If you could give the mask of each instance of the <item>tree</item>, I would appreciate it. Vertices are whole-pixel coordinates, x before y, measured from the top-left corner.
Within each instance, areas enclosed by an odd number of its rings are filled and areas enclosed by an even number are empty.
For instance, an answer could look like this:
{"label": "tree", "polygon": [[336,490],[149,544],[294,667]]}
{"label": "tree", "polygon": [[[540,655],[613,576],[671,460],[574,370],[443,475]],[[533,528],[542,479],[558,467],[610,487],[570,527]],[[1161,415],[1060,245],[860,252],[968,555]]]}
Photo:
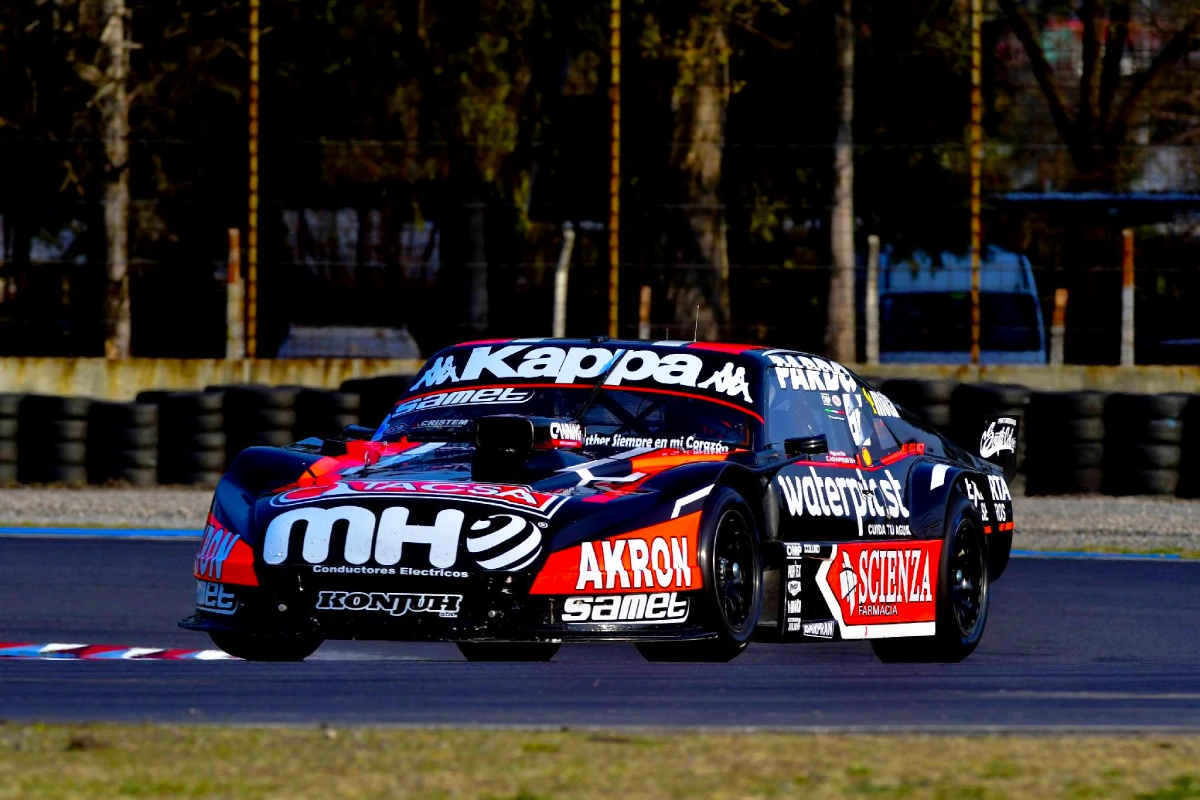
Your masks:
{"label": "tree", "polygon": [[106,248],[105,335],[104,348],[106,359],[128,358],[130,354],[131,326],[128,246],[130,192],[129,177],[129,115],[128,93],[130,40],[124,0],[82,0],[81,20],[84,31],[99,41],[95,65],[81,62],[76,66],[83,77],[97,89],[92,104],[98,109],[104,156],[103,172],[104,180],[104,225]]}
{"label": "tree", "polygon": [[830,227],[831,235],[832,270],[830,280],[825,341],[826,355],[841,362],[853,362],[856,358],[854,169],[854,90],[855,32],[852,17],[852,0],[838,0],[839,7],[835,15],[835,37],[839,79],[838,119],[834,150],[834,202]]}
{"label": "tree", "polygon": [[1130,51],[1132,0],[1111,0],[1106,11],[1101,0],[1081,0],[1077,8],[1072,6],[1082,25],[1082,43],[1076,109],[1072,110],[1061,76],[1057,76],[1033,22],[1017,0],[997,0],[1013,31],[1028,56],[1030,67],[1058,133],[1066,146],[1078,174],[1077,188],[1110,187],[1117,181],[1121,147],[1127,142],[1148,89],[1160,82],[1165,72],[1193,50],[1200,26],[1200,14],[1192,1],[1154,7],[1162,18],[1152,21],[1167,30],[1161,45],[1146,65],[1123,82],[1123,63]]}
{"label": "tree", "polygon": [[675,257],[683,263],[671,272],[667,295],[676,325],[689,330],[691,322],[698,318],[700,338],[718,339],[731,322],[730,279],[726,212],[721,195],[723,153],[728,103],[736,87],[730,77],[731,41],[733,28],[752,29],[761,13],[785,14],[789,10],[777,0],[692,0],[685,4],[668,0],[646,18],[640,44],[645,55],[671,63],[675,71],[670,100],[673,122],[673,144],[669,162],[677,178],[676,202],[683,213],[682,225],[675,225]]}

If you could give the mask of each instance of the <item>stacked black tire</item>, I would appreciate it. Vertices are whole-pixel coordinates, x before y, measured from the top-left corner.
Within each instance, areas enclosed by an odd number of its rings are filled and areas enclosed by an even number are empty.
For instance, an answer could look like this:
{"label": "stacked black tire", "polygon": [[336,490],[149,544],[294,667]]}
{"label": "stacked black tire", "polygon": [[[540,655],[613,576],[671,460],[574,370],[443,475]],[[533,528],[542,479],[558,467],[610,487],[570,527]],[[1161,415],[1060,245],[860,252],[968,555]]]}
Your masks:
{"label": "stacked black tire", "polygon": [[1027,443],[1025,466],[1027,495],[1091,494],[1101,491],[1103,480],[1102,468],[1105,436],[1104,412],[1106,395],[1100,392],[1082,391],[1078,392],[1040,392],[1031,394],[1027,409],[1025,429],[1021,433],[1021,439]]}
{"label": "stacked black tire", "polygon": [[1118,495],[1174,495],[1178,489],[1184,428],[1184,412],[1188,404],[1188,396],[1179,394],[1146,395],[1142,394],[1114,394],[1109,397],[1105,408],[1104,493]]}
{"label": "stacked black tire", "polygon": [[87,469],[89,483],[98,484],[120,483],[135,486],[152,486],[158,483],[158,407],[152,404],[138,403],[95,402],[91,407],[88,418]]}
{"label": "stacked black tire", "polygon": [[379,426],[387,415],[391,412],[401,394],[408,389],[414,376],[400,375],[372,377],[371,378],[346,380],[340,387],[340,391],[360,395],[359,425],[375,428]]}
{"label": "stacked black tire", "polygon": [[949,434],[951,421],[950,401],[956,382],[949,380],[890,379],[886,381],[879,387],[887,397],[942,433]]}
{"label": "stacked black tire", "polygon": [[17,446],[18,423],[21,395],[0,395],[0,483],[10,483],[18,481]]}
{"label": "stacked black tire", "polygon": [[1182,497],[1193,498],[1200,497],[1200,395],[1189,395],[1184,410],[1182,420],[1183,425],[1179,479],[1177,494]]}
{"label": "stacked black tire", "polygon": [[346,426],[360,424],[360,397],[355,393],[314,389],[302,389],[296,396],[295,404],[296,422],[294,432],[296,440],[312,437],[324,439],[338,437]]}
{"label": "stacked black tire", "polygon": [[28,395],[21,400],[19,409],[17,446],[18,456],[18,478],[22,483],[43,484],[49,483],[79,485],[87,482],[86,454],[87,444],[88,414],[92,402],[89,398]]}
{"label": "stacked black tire", "polygon": [[295,441],[296,414],[295,404],[299,389],[295,387],[272,387],[252,385],[212,387],[209,392],[219,391],[223,394],[224,426],[227,442],[226,467],[244,449],[254,446],[283,447]]}
{"label": "stacked black tire", "polygon": [[150,391],[139,394],[138,401],[158,404],[158,483],[169,485],[180,484],[216,485],[225,466],[226,441],[222,408],[222,395],[218,393]]}

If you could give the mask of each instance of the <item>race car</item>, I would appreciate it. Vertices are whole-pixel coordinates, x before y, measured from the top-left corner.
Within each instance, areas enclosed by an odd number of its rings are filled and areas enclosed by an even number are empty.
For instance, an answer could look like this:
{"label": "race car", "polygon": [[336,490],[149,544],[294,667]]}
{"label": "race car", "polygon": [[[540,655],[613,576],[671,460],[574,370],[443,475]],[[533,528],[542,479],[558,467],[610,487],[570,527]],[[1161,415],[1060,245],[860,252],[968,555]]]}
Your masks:
{"label": "race car", "polygon": [[239,455],[217,486],[195,566],[196,610],[180,626],[208,633],[219,649],[248,660],[302,661],[327,638],[455,642],[468,660],[550,660],[563,642],[632,642],[648,661],[730,661],[754,641],[793,643],[866,640],[883,661],[960,662],[978,646],[988,617],[990,585],[1006,567],[1014,531],[1011,495],[1019,422],[1010,416],[978,420],[979,447],[963,448],[922,423],[838,362],[792,350],[714,342],[519,339],[470,342],[445,349],[428,360],[377,430],[352,426],[336,439],[307,439],[283,448],[250,448]]}

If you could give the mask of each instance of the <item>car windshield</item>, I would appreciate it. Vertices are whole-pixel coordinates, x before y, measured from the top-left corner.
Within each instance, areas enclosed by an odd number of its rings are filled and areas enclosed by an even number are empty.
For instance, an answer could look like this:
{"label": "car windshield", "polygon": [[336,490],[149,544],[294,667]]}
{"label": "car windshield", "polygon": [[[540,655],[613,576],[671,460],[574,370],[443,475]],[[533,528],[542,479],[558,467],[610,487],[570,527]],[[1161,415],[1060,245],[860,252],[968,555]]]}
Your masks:
{"label": "car windshield", "polygon": [[[702,398],[654,391],[607,387],[598,394],[584,414],[585,450],[624,450],[641,447],[720,453],[750,446],[754,419],[751,413]],[[501,413],[551,417],[575,417],[592,395],[591,387],[513,386],[470,389],[453,389],[426,394],[400,403],[375,434],[375,440],[395,441],[404,440],[472,441],[475,422],[482,417]]]}

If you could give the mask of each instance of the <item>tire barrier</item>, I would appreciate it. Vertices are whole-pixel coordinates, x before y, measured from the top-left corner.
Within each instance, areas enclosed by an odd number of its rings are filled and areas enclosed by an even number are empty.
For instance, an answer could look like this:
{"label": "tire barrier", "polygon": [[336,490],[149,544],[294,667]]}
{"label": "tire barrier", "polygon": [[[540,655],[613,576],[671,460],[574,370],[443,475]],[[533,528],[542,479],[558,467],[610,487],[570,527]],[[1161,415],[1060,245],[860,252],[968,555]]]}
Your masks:
{"label": "tire barrier", "polygon": [[338,436],[346,426],[360,424],[360,396],[356,393],[310,389],[301,389],[297,395],[295,402],[296,422],[294,433],[297,440],[310,437],[331,438]]}
{"label": "tire barrier", "polygon": [[342,383],[339,391],[357,394],[360,396],[359,424],[368,427],[377,428],[394,407],[398,398],[410,385],[414,376],[402,375],[395,375],[361,379],[351,379]]}
{"label": "tire barrier", "polygon": [[242,451],[251,446],[283,447],[297,440],[294,434],[296,423],[295,401],[300,389],[296,387],[272,387],[253,385],[210,387],[206,392],[223,394],[224,428],[226,439],[226,467]]}
{"label": "tire barrier", "polygon": [[162,392],[155,391],[138,394],[139,403],[156,403],[158,407],[158,479],[161,484],[184,484],[215,485],[225,468],[226,438],[224,431],[223,396],[221,392]]}
{"label": "tire barrier", "polygon": [[[337,436],[348,423],[378,427],[411,382],[410,375],[347,380],[338,391],[292,387],[214,386],[204,392],[144,391],[134,403],[111,403],[71,397],[0,395],[0,482],[46,483],[215,484],[231,459],[249,445],[282,446],[303,438]],[[879,387],[894,401],[971,451],[977,453],[983,417],[1012,415],[1023,419],[1018,459],[1026,494],[1155,494],[1200,497],[1200,395],[1107,394],[1100,392],[1031,392],[1023,387],[997,384],[958,384],[949,380],[884,380]]]}
{"label": "tire barrier", "polygon": [[88,482],[95,484],[118,483],[141,487],[158,484],[158,469],[159,415],[157,406],[149,403],[130,403],[96,402],[91,407],[88,418],[87,463]]}
{"label": "tire barrier", "polygon": [[21,399],[18,412],[17,449],[18,478],[21,483],[82,485],[87,482],[86,449],[89,410],[93,402],[89,398],[29,395]]}
{"label": "tire barrier", "polygon": [[21,395],[0,395],[0,484],[7,483],[15,483],[18,479],[18,454],[17,445],[18,421]]}
{"label": "tire barrier", "polygon": [[1025,429],[1020,437],[1027,442],[1025,466],[1027,495],[1086,494],[1101,492],[1105,426],[1103,417],[1107,394],[1100,392],[1084,391],[1080,392],[1041,392],[1031,394],[1027,408]]}
{"label": "tire barrier", "polygon": [[1189,400],[1188,395],[1172,394],[1151,395],[1139,394],[1113,394],[1105,404],[1104,474],[1103,491],[1109,495],[1172,495],[1176,493],[1180,478],[1184,425],[1183,416]]}
{"label": "tire barrier", "polygon": [[956,382],[949,380],[892,379],[883,382],[880,388],[890,399],[899,404],[923,421],[946,435],[950,433],[951,416],[950,401]]}

